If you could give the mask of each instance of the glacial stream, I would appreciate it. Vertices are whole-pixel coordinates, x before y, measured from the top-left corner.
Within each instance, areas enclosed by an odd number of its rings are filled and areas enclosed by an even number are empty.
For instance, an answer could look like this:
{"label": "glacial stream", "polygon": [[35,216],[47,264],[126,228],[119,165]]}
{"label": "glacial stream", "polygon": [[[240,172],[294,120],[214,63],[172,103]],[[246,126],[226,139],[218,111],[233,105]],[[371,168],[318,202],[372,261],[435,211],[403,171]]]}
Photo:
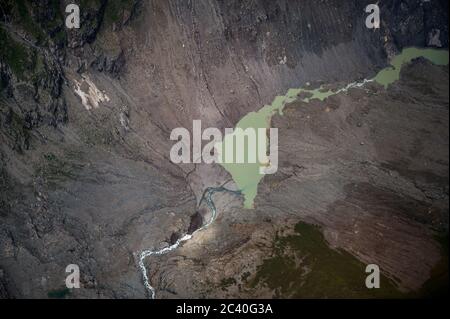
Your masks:
{"label": "glacial stream", "polygon": [[196,230],[191,234],[186,234],[182,237],[178,239],[175,243],[168,247],[158,250],[145,250],[140,253],[139,258],[139,267],[142,273],[145,287],[150,294],[151,299],[155,299],[156,295],[155,288],[151,286],[149,279],[147,270],[144,263],[145,259],[150,256],[154,256],[163,255],[168,253],[178,248],[182,243],[187,241],[193,237],[197,233],[207,228],[213,223],[217,216],[217,210],[212,197],[215,193],[222,192],[228,192],[233,194],[240,195],[242,192],[229,190],[224,187],[208,187],[205,191],[199,205],[205,200],[207,205],[211,211],[211,217],[209,221],[201,227]]}
{"label": "glacial stream", "polygon": [[[277,112],[282,116],[284,107],[288,104],[297,101],[308,103],[313,100],[318,100],[323,101],[332,96],[342,93],[344,93],[353,88],[362,88],[368,83],[375,82],[383,86],[387,89],[390,85],[399,80],[402,67],[406,64],[417,58],[422,57],[437,65],[448,65],[449,61],[449,54],[447,50],[412,48],[406,48],[398,55],[392,59],[391,65],[380,71],[373,79],[365,79],[360,82],[353,82],[336,91],[323,89],[323,86],[315,89],[301,88],[297,88],[289,89],[285,96],[276,96],[271,105],[266,105],[256,112],[251,112],[245,116],[237,123],[236,128],[244,129],[251,127],[256,129],[261,128],[270,128],[271,119]],[[215,220],[217,213],[212,197],[216,192],[230,192],[234,194],[242,194],[245,200],[244,205],[245,208],[252,208],[254,200],[257,194],[258,185],[264,176],[260,173],[259,168],[263,163],[226,164],[222,163],[221,165],[229,172],[240,191],[232,191],[222,187],[206,189],[200,204],[204,199],[210,209],[212,216],[210,220],[204,225],[191,234],[187,234],[182,237],[174,244],[168,247],[157,250],[145,250],[140,253],[139,258],[139,267],[142,273],[145,287],[149,292],[153,300],[156,295],[155,289],[151,285],[149,281],[147,270],[144,264],[145,259],[150,256],[154,256],[163,255],[175,250],[184,242],[188,241],[198,232],[206,228]],[[227,135],[223,141],[224,145],[237,134],[236,131],[232,134]]]}

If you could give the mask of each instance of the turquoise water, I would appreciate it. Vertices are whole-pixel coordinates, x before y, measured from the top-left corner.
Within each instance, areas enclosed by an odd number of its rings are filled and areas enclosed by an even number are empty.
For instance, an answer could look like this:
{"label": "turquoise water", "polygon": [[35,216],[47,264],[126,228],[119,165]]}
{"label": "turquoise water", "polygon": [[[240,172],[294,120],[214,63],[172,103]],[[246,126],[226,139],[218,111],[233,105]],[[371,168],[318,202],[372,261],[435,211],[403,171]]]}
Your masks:
{"label": "turquoise water", "polygon": [[[266,105],[256,112],[252,112],[243,117],[237,124],[234,133],[226,135],[222,143],[216,145],[216,149],[224,156],[227,143],[232,143],[238,138],[244,138],[242,131],[236,129],[240,128],[244,130],[247,128],[263,128],[268,129],[270,128],[272,116],[277,113],[282,115],[284,107],[288,104],[299,100],[303,102],[308,103],[313,100],[325,101],[329,97],[345,92],[352,88],[361,87],[368,83],[375,82],[386,88],[400,78],[400,72],[402,67],[416,58],[422,57],[437,65],[448,65],[449,59],[449,54],[447,50],[411,48],[407,48],[402,51],[402,53],[393,58],[390,66],[380,71],[375,78],[359,82],[351,83],[345,87],[335,91],[325,89],[321,87],[315,89],[301,88],[295,88],[291,89],[283,96],[277,96],[270,105]],[[246,163],[240,164],[220,163],[230,174],[245,198],[244,207],[249,209],[253,208],[254,200],[257,195],[258,187],[259,183],[265,175],[260,173],[260,167],[269,166],[268,161],[254,163]],[[307,97],[299,98],[300,94]],[[248,149],[244,150],[247,154]]]}

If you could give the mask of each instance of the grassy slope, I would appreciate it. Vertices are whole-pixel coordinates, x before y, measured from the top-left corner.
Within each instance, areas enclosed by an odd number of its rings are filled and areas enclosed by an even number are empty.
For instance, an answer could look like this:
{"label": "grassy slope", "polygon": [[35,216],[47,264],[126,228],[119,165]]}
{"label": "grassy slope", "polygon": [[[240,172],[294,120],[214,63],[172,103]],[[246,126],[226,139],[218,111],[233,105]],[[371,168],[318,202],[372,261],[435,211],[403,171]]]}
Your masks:
{"label": "grassy slope", "polygon": [[442,263],[436,266],[431,278],[420,292],[412,294],[406,294],[399,291],[393,282],[384,276],[381,277],[381,289],[366,289],[365,284],[366,275],[365,265],[353,256],[343,250],[335,250],[329,247],[319,227],[300,222],[295,227],[296,234],[284,237],[276,236],[274,255],[270,258],[266,259],[258,269],[256,276],[248,284],[254,288],[261,284],[265,285],[274,290],[277,297],[286,298],[408,298],[433,296],[437,293],[441,294],[448,289],[448,256],[443,258]]}

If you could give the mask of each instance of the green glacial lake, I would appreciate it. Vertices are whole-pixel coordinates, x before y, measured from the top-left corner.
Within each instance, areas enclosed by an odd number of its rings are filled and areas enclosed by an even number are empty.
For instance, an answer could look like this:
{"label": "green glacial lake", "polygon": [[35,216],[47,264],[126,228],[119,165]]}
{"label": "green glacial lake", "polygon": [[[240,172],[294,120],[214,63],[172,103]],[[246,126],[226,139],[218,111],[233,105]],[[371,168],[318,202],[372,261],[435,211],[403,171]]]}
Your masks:
{"label": "green glacial lake", "polygon": [[[243,138],[242,131],[236,131],[237,127],[243,129],[252,128],[256,130],[260,128],[270,129],[271,121],[273,115],[278,114],[283,115],[283,110],[286,105],[295,101],[301,101],[307,103],[313,100],[325,101],[329,97],[346,92],[352,88],[363,87],[366,83],[375,82],[383,86],[387,89],[391,84],[399,80],[402,67],[406,64],[417,58],[422,57],[437,65],[448,65],[449,61],[449,54],[447,50],[412,48],[406,48],[398,55],[392,59],[390,66],[382,70],[372,79],[357,83],[351,83],[345,87],[334,91],[325,89],[321,87],[315,89],[301,88],[289,89],[285,96],[276,96],[271,105],[266,105],[256,112],[250,112],[238,122],[233,133],[225,136],[221,144],[215,146],[224,156],[226,143],[232,143],[238,138]],[[259,182],[263,179],[265,175],[260,173],[260,166],[267,166],[267,163],[255,162],[257,163],[247,163],[240,164],[220,163],[229,172],[237,186],[241,191],[245,198],[244,203],[244,207],[248,209],[253,208],[255,198],[257,194]],[[244,146],[248,148],[248,142]],[[269,145],[265,145],[266,151]]]}
{"label": "green glacial lake", "polygon": [[406,64],[417,58],[422,57],[428,60],[436,65],[448,65],[449,61],[449,52],[444,50],[411,48],[408,48],[403,50],[401,54],[396,56],[391,62],[391,66],[379,72],[374,79],[376,82],[382,85],[386,88],[391,84],[399,80],[402,67]]}

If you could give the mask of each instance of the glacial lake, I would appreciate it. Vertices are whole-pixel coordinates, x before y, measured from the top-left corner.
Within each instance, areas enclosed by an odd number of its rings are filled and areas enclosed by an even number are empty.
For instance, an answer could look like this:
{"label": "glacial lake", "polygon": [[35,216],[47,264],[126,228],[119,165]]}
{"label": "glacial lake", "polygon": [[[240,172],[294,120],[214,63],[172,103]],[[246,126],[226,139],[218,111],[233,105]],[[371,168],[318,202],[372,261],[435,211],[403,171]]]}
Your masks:
{"label": "glacial lake", "polygon": [[[322,87],[313,89],[303,88],[297,88],[289,89],[285,96],[276,96],[272,104],[263,106],[259,111],[249,113],[238,122],[233,133],[225,136],[223,142],[215,146],[217,150],[224,155],[227,143],[234,143],[237,137],[244,138],[241,131],[236,131],[237,127],[243,130],[253,127],[256,131],[260,128],[270,129],[272,116],[277,113],[282,115],[284,107],[288,104],[297,101],[308,103],[313,100],[318,100],[323,101],[330,97],[338,94],[347,92],[350,88],[359,88],[368,83],[375,82],[381,85],[386,89],[400,78],[400,72],[403,66],[408,63],[417,58],[422,57],[428,60],[435,65],[448,65],[449,61],[449,54],[448,50],[444,50],[424,48],[405,48],[401,53],[393,58],[390,66],[382,70],[372,79],[351,83],[345,87],[337,90],[327,90]],[[267,166],[268,163],[257,162],[255,163],[234,164],[226,163],[220,164],[229,172],[238,188],[239,188],[244,197],[244,207],[250,209],[254,207],[254,200],[257,195],[259,182],[263,179],[265,175],[260,173],[260,167]],[[244,144],[247,148],[248,143]],[[301,98],[298,96],[307,96]],[[268,147],[266,143],[266,152]]]}

